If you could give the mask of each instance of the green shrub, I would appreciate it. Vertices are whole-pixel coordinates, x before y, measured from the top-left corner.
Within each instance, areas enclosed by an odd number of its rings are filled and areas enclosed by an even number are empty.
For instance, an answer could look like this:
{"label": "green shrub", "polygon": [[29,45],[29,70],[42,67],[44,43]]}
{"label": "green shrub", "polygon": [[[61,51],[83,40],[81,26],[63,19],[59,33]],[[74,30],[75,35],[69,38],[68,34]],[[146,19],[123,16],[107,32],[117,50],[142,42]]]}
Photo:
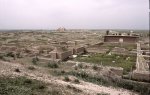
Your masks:
{"label": "green shrub", "polygon": [[49,94],[47,95],[61,95],[63,94],[59,91],[55,89],[53,89],[47,93]]}
{"label": "green shrub", "polygon": [[58,68],[59,67],[58,64],[53,62],[54,63],[48,63],[48,67],[53,68]]}
{"label": "green shrub", "polygon": [[0,55],[0,59],[3,59],[5,57],[2,55]]}
{"label": "green shrub", "polygon": [[38,59],[34,58],[33,57],[32,62],[34,65],[37,65],[37,60]]}
{"label": "green shrub", "polygon": [[16,57],[18,58],[22,58],[21,54],[20,53],[19,51],[17,54],[16,52]]}
{"label": "green shrub", "polygon": [[0,59],[4,61],[7,61],[5,57],[5,55],[0,55]]}
{"label": "green shrub", "polygon": [[28,69],[31,70],[35,70],[35,67],[31,66],[29,66]]}
{"label": "green shrub", "polygon": [[21,71],[17,68],[16,67],[15,72],[19,72]]}
{"label": "green shrub", "polygon": [[76,66],[73,68],[76,70],[78,70],[78,67]]}
{"label": "green shrub", "polygon": [[57,76],[65,75],[66,71],[65,73],[61,71],[55,70],[54,69],[51,73],[52,75]]}
{"label": "green shrub", "polygon": [[81,63],[79,64],[78,65],[79,68],[83,68],[83,66]]}
{"label": "green shrub", "polygon": [[77,79],[75,79],[74,82],[75,83],[79,84],[81,82]]}
{"label": "green shrub", "polygon": [[105,93],[97,93],[97,95],[109,95],[111,94]]}
{"label": "green shrub", "polygon": [[67,73],[63,70],[61,70],[61,73],[63,74]]}
{"label": "green shrub", "polygon": [[78,89],[73,86],[69,85],[67,85],[67,88],[71,89],[76,92],[82,92],[82,90]]}
{"label": "green shrub", "polygon": [[10,52],[5,55],[8,57],[14,57],[15,56],[13,52]]}
{"label": "green shrub", "polygon": [[98,68],[95,64],[93,67],[94,70],[97,70]]}
{"label": "green shrub", "polygon": [[65,76],[64,79],[64,81],[69,82],[70,80],[68,76]]}

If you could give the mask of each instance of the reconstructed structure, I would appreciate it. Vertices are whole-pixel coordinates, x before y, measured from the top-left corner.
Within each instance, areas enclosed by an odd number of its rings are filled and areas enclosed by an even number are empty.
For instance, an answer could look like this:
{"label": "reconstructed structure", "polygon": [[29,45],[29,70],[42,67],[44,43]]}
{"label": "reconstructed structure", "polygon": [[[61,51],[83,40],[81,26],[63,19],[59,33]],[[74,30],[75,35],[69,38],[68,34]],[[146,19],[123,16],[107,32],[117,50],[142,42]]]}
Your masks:
{"label": "reconstructed structure", "polygon": [[108,31],[104,37],[104,42],[114,42],[127,43],[134,43],[138,42],[139,36],[132,33],[127,34],[125,33],[118,33],[114,32],[116,33],[110,33]]}

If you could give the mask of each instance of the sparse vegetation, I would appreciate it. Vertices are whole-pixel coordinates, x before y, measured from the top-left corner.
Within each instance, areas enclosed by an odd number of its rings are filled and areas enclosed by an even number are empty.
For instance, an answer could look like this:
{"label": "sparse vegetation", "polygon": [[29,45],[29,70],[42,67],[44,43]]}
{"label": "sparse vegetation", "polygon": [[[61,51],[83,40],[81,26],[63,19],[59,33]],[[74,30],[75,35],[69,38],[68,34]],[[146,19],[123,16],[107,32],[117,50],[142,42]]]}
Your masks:
{"label": "sparse vegetation", "polygon": [[[102,85],[106,87],[110,86],[114,87],[113,90],[119,89],[118,95],[123,90],[119,88],[124,88],[129,90],[134,93],[137,92],[142,95],[150,95],[150,85],[147,81],[137,82],[140,81],[135,79],[130,82],[130,76],[128,75],[129,71],[134,70],[136,60],[136,56],[132,56],[129,52],[124,53],[128,55],[122,55],[121,51],[115,51],[119,54],[110,54],[114,47],[117,47],[126,49],[125,51],[129,51],[136,52],[136,44],[131,44],[133,45],[128,44],[112,43],[104,43],[96,44],[104,40],[103,33],[96,30],[87,30],[92,32],[80,32],[80,30],[69,32],[68,31],[62,32],[51,32],[44,30],[39,30],[37,33],[37,30],[25,30],[26,32],[19,32],[24,30],[16,30],[12,32],[0,32],[0,59],[2,64],[0,67],[2,78],[0,75],[0,95],[73,95],[78,95],[79,92],[82,95],[86,95],[82,88],[86,90],[90,89],[88,84],[92,84],[91,87],[98,87],[98,89],[94,90],[94,93],[97,93],[97,95],[109,95],[105,90],[103,94],[103,92],[95,91],[99,89],[98,85]],[[71,56],[62,62],[59,59],[59,58],[64,58],[56,54],[55,57],[50,53],[54,48],[58,46],[62,47],[62,49],[55,51],[62,52],[66,52],[66,53],[61,55],[66,55],[68,50],[73,47],[73,44],[80,47],[80,45],[85,47],[91,49],[91,52],[86,49],[86,55],[76,54],[79,56]],[[124,70],[124,74],[123,79],[117,77],[113,71],[109,71],[105,66],[122,67]],[[146,35],[139,39],[142,40],[141,49],[148,49],[149,45],[148,41],[149,37],[145,31]],[[51,57],[54,60],[56,56],[58,59],[57,61],[49,61]],[[4,75],[8,75],[13,76],[13,78],[9,77],[4,77]],[[26,77],[14,77],[17,75]],[[98,54],[97,50],[102,53],[104,54]],[[42,81],[33,80],[37,78]],[[77,50],[74,50],[73,53],[77,52]],[[72,62],[74,61],[80,61],[78,62]],[[27,79],[29,78],[35,78],[33,79]],[[63,83],[67,83],[64,86]],[[52,75],[47,75],[50,73]],[[98,86],[93,86],[96,84]],[[101,67],[99,66],[104,65]]]}
{"label": "sparse vegetation", "polygon": [[97,95],[109,95],[111,94],[105,93],[97,93]]}
{"label": "sparse vegetation", "polygon": [[[63,93],[67,93],[66,92],[66,91],[61,92],[60,88],[55,87],[57,86],[52,85],[48,85],[40,81],[31,79],[27,79],[26,77],[17,77],[13,78],[7,77],[0,77],[0,95],[64,95]],[[69,88],[67,89],[72,89],[79,92],[79,90],[75,88],[71,87],[73,88]],[[50,88],[52,89],[48,89],[48,87]]]}
{"label": "sparse vegetation", "polygon": [[68,76],[65,76],[64,79],[64,81],[69,82],[70,80]]}
{"label": "sparse vegetation", "polygon": [[[136,56],[130,56],[122,55],[118,55],[114,54],[110,55],[98,54],[94,54],[96,55],[93,55],[89,57],[78,57],[76,60],[84,62],[93,63],[100,65],[101,65],[101,64],[105,66],[109,66],[122,67],[124,69],[124,73],[126,73],[130,71],[132,66],[133,68],[135,65],[136,60]],[[128,57],[130,57],[130,59],[128,60],[125,59]],[[119,58],[116,56],[121,56]],[[96,69],[94,66],[93,70],[95,68]],[[113,63],[114,60],[115,63]]]}
{"label": "sparse vegetation", "polygon": [[29,66],[28,69],[31,70],[35,70],[35,67],[31,66]]}
{"label": "sparse vegetation", "polygon": [[0,60],[6,61],[4,60],[6,60],[4,56],[5,55],[0,55]]}
{"label": "sparse vegetation", "polygon": [[81,64],[78,64],[79,69],[80,68],[83,68],[83,64],[79,63]]}
{"label": "sparse vegetation", "polygon": [[5,55],[8,57],[14,57],[15,56],[13,52],[9,52]]}
{"label": "sparse vegetation", "polygon": [[77,79],[74,79],[74,83],[79,84],[81,82]]}
{"label": "sparse vegetation", "polygon": [[33,95],[37,94],[35,95],[40,95],[40,93],[43,95],[44,95],[49,92],[43,90],[46,90],[46,85],[43,83],[39,81],[28,79],[24,77],[12,78],[4,77],[0,77],[0,95]]}
{"label": "sparse vegetation", "polygon": [[49,68],[58,68],[59,67],[57,63],[53,62],[49,62],[48,65]]}
{"label": "sparse vegetation", "polygon": [[76,77],[85,81],[94,83],[100,85],[108,86],[119,87],[123,88],[137,92],[138,92],[142,95],[145,94],[143,95],[148,95],[150,94],[150,90],[149,87],[150,89],[150,84],[147,84],[136,82],[131,81],[123,79],[115,79],[102,76],[92,75],[85,73],[87,72],[81,71],[82,72],[73,71],[67,72],[63,74],[60,72],[59,71],[55,71],[55,75],[56,73],[57,72],[58,77],[59,76],[62,75],[60,76],[65,75],[65,76],[68,75],[72,75]]}
{"label": "sparse vegetation", "polygon": [[15,72],[21,72],[19,68],[17,68],[16,67]]}
{"label": "sparse vegetation", "polygon": [[69,85],[67,85],[67,89],[68,88],[76,92],[82,92],[82,90],[78,89],[73,86]]}
{"label": "sparse vegetation", "polygon": [[37,65],[37,60],[38,59],[34,58],[33,57],[32,62],[34,65]]}
{"label": "sparse vegetation", "polygon": [[95,64],[93,67],[94,70],[97,70],[98,68]]}

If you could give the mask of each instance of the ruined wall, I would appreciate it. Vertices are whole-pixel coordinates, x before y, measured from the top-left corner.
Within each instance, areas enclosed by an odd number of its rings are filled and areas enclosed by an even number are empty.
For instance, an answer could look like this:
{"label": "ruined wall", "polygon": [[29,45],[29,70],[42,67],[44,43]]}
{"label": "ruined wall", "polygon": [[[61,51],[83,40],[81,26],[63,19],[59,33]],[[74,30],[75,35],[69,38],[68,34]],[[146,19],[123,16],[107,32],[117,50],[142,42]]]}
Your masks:
{"label": "ruined wall", "polygon": [[150,81],[150,72],[145,73],[139,72],[133,72],[132,76],[132,80],[133,79],[141,81]]}
{"label": "ruined wall", "polygon": [[58,58],[62,60],[64,60],[70,56],[72,55],[72,51],[68,51],[58,54]]}
{"label": "ruined wall", "polygon": [[109,49],[99,48],[88,48],[85,50],[89,53],[102,53],[102,54],[107,52]]}
{"label": "ruined wall", "polygon": [[50,53],[52,59],[58,59],[58,57],[57,53]]}
{"label": "ruined wall", "polygon": [[121,68],[110,68],[110,70],[114,73],[119,76],[122,76],[123,74],[123,68],[119,69]]}
{"label": "ruined wall", "polygon": [[73,54],[83,54],[85,52],[85,48],[84,47],[80,47],[78,48],[74,48],[73,50]]}

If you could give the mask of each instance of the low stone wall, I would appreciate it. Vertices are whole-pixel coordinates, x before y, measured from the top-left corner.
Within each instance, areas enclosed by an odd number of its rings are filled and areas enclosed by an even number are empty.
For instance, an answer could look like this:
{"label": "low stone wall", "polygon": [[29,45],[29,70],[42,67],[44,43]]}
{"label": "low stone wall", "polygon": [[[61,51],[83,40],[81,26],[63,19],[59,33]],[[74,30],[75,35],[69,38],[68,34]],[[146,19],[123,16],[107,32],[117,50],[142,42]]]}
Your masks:
{"label": "low stone wall", "polygon": [[102,54],[107,52],[109,49],[105,49],[97,48],[88,48],[86,49],[88,53],[102,53]]}
{"label": "low stone wall", "polygon": [[138,80],[141,81],[150,81],[150,72],[149,71],[145,72],[138,72],[134,71],[132,74],[132,79]]}
{"label": "low stone wall", "polygon": [[58,62],[60,61],[60,59],[56,59],[54,60],[51,58],[39,57],[38,58],[40,62],[44,62],[47,63],[51,61]]}
{"label": "low stone wall", "polygon": [[85,48],[83,47],[79,47],[77,48],[73,48],[72,54],[83,54],[85,52]]}
{"label": "low stone wall", "polygon": [[119,76],[123,76],[123,68],[117,68],[111,67],[110,70],[114,73]]}

